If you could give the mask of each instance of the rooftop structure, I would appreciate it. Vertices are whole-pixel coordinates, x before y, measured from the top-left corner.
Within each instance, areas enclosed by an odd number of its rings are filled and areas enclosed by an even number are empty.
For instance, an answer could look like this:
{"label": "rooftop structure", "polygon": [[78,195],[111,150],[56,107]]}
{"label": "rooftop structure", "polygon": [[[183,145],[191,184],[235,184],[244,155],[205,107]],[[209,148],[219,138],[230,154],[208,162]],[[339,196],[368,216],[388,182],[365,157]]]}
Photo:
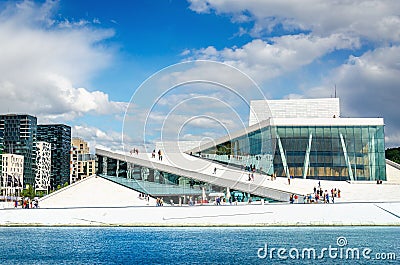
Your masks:
{"label": "rooftop structure", "polygon": [[254,100],[250,102],[250,107],[249,126],[271,118],[275,119],[278,118],[294,118],[300,120],[303,118],[336,118],[340,117],[340,109],[339,98],[323,98],[321,99],[297,99],[275,100]]}
{"label": "rooftop structure", "polygon": [[178,153],[187,152],[188,150],[192,150],[197,148],[203,144],[205,143],[201,141],[163,141],[165,142],[160,141],[156,142],[156,146],[155,150],[156,152],[159,150],[164,150],[165,152],[174,153]]}
{"label": "rooftop structure", "polygon": [[[266,174],[272,174],[289,178],[308,178],[334,180],[371,180],[386,180],[384,148],[384,123],[382,118],[340,118],[339,100],[335,98],[310,100],[306,99],[267,101],[252,101],[251,105],[253,109],[250,113],[249,121],[257,119],[261,121],[232,136],[226,136],[216,140],[215,144],[209,143],[202,146],[197,154],[203,158],[210,159],[238,167],[251,167]],[[271,104],[270,113],[261,111],[267,109],[261,104]],[[270,116],[272,112],[275,116]]]}

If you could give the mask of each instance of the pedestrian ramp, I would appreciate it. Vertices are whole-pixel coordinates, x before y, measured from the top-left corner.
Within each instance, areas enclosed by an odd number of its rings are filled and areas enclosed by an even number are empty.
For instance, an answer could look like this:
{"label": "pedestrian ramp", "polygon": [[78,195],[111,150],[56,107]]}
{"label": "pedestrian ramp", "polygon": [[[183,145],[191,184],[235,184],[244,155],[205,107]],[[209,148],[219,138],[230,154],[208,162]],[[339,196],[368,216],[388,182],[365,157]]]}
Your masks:
{"label": "pedestrian ramp", "polygon": [[[279,180],[275,181],[271,181],[269,176],[263,174],[255,173],[253,180],[249,181],[249,172],[238,169],[236,170],[231,167],[227,167],[218,163],[196,157],[183,153],[178,153],[164,154],[161,161],[157,156],[152,158],[151,154],[144,153],[140,154],[131,154],[127,152],[106,150],[100,148],[96,148],[96,154],[102,156],[130,163],[144,167],[150,168],[184,177],[235,190],[279,201],[288,201],[291,194],[297,194],[302,198],[305,194],[301,188],[284,184],[286,180],[278,178]],[[132,182],[130,185],[139,185]],[[129,182],[130,181],[120,180],[121,181]],[[175,188],[174,191],[179,192]]]}

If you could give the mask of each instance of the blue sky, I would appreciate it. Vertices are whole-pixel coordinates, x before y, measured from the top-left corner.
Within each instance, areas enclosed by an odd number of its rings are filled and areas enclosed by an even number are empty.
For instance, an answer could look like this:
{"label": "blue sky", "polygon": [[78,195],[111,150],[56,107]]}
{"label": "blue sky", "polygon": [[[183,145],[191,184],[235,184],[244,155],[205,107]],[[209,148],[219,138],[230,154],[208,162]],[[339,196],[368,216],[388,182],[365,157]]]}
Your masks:
{"label": "blue sky", "polygon": [[[145,121],[144,101],[152,103],[166,89],[166,85],[179,81],[179,77],[162,84],[166,74],[173,76],[179,68],[182,79],[204,77],[229,83],[248,100],[265,97],[270,99],[331,97],[336,86],[341,101],[342,115],[353,117],[385,117],[386,146],[400,146],[400,121],[397,104],[400,92],[400,2],[387,0],[326,1],[320,0],[295,1],[283,0],[265,0],[241,1],[237,0],[103,1],[88,0],[74,1],[43,1],[0,1],[0,107],[0,112],[30,113],[37,116],[40,123],[65,123],[71,125],[74,136],[79,136],[89,141],[92,147],[97,144],[118,148],[121,143],[126,107],[136,128],[124,137],[132,145],[139,145],[143,137],[136,127]],[[165,139],[183,139],[206,139],[221,136],[225,130],[232,131],[239,129],[247,122],[248,112],[235,95],[220,87],[198,84],[178,88],[165,94],[147,120],[155,132],[168,119],[169,127],[162,132]],[[240,74],[211,65],[207,67],[194,64],[176,67],[160,73],[153,80],[145,81],[154,73],[177,63],[198,59],[217,61],[236,68],[250,77],[261,87],[261,93]],[[145,140],[150,142],[161,138],[157,132]],[[143,86],[144,93],[136,92],[144,81],[151,83]]]}

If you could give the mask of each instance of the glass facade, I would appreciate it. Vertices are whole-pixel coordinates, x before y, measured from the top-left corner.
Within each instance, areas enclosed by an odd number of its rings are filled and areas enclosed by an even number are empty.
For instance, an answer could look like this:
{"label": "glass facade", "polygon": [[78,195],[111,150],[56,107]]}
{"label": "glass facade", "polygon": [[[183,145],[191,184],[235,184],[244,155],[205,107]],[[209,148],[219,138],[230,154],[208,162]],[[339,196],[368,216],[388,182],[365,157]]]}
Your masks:
{"label": "glass facade", "polygon": [[96,162],[97,174],[110,180],[131,188],[140,192],[156,197],[163,197],[165,201],[169,203],[171,199],[175,203],[179,203],[179,197],[181,197],[181,202],[185,203],[190,200],[190,196],[194,201],[198,202],[202,200],[203,190],[204,189],[205,194],[225,192],[224,188],[191,179],[166,172],[164,172],[150,168],[144,167],[123,161],[107,157],[96,155]]}
{"label": "glass facade", "polygon": [[[140,192],[156,197],[162,197],[168,203],[172,202],[176,204],[180,201],[185,204],[192,198],[193,202],[200,203],[203,199],[203,195],[207,202],[214,200],[210,194],[217,194],[226,193],[227,189],[223,187],[212,184],[181,176],[138,165],[108,157],[103,156],[96,154],[96,163],[97,175],[128,187]],[[250,197],[253,201],[261,198],[239,191],[230,190],[230,195],[240,202],[247,202]]]}
{"label": "glass facade", "polygon": [[201,156],[203,158],[213,160],[244,169],[248,167],[255,167],[258,172],[269,174],[273,174],[273,156],[276,143],[275,142],[274,130],[269,127],[265,127],[252,132],[251,132],[229,141],[207,149],[196,154],[197,156]]}
{"label": "glass facade", "polygon": [[258,172],[286,177],[333,180],[369,181],[386,180],[386,171],[384,137],[384,126],[269,126],[244,135],[198,153],[201,157],[217,161],[241,168],[255,168]]}

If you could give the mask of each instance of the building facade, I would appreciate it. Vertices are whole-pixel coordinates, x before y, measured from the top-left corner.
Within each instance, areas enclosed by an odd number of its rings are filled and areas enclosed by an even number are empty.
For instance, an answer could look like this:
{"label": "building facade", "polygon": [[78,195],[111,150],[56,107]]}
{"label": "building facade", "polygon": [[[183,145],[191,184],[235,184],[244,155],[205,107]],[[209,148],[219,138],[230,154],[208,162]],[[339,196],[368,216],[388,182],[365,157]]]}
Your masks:
{"label": "building facade", "polygon": [[70,166],[70,157],[71,135],[71,127],[67,125],[61,124],[47,124],[45,125],[38,125],[37,134],[37,140],[46,142],[51,144],[51,166],[50,185],[51,189],[55,189],[59,185],[64,185],[65,183],[69,183],[70,178],[70,174],[69,170]]}
{"label": "building facade", "polygon": [[23,181],[24,185],[34,185],[36,173],[36,148],[37,126],[37,118],[33,116],[24,114],[4,114],[0,116],[0,130],[3,136],[0,144],[3,148],[3,154],[9,154],[22,155],[24,158],[24,174]]}
{"label": "building facade", "polygon": [[96,165],[95,161],[96,159],[94,154],[90,154],[90,150],[89,146],[87,142],[80,138],[72,138],[70,153],[70,184],[83,179],[89,176],[96,174]]}
{"label": "building facade", "polygon": [[20,155],[10,154],[2,154],[2,165],[1,182],[1,186],[2,196],[20,196],[22,190],[24,186],[24,156]]}
{"label": "building facade", "polygon": [[[217,141],[217,145],[211,144],[200,146],[201,151],[196,154],[202,157],[243,168],[251,167],[262,173],[286,177],[334,180],[365,181],[386,180],[386,172],[384,136],[384,123],[382,118],[340,118],[339,99],[327,99],[301,100],[296,99],[292,105],[290,100],[262,101],[252,102],[249,122],[251,126],[244,131],[231,138],[224,137]],[[269,109],[269,113],[262,113],[263,109]],[[307,105],[311,102],[311,107]],[[266,106],[262,106],[263,102]]]}
{"label": "building facade", "polygon": [[[277,189],[265,184],[264,180],[271,179],[266,175],[276,175],[276,177],[342,181],[369,181],[386,180],[386,170],[384,136],[384,123],[382,118],[340,118],[339,99],[315,99],[311,100],[289,100],[252,102],[249,121],[250,126],[210,142],[190,145],[192,149],[186,150],[189,145],[182,143],[158,143],[156,149],[166,149],[165,156],[171,155],[167,162],[153,162],[148,153],[148,160],[143,156],[134,155],[128,152],[96,149],[96,166],[98,175],[136,190],[157,197],[162,197],[175,203],[193,199],[197,202],[213,195],[222,196],[227,199],[234,198],[238,203],[254,200],[268,200],[287,201],[293,193],[285,189]],[[218,163],[213,164],[187,155],[197,156]],[[221,170],[218,164],[229,165]],[[199,163],[200,167],[192,167],[194,163]],[[261,173],[262,180],[259,174],[252,174],[251,171]],[[211,174],[210,164],[215,169]],[[263,181],[254,184],[254,175],[257,181]],[[186,155],[175,155],[184,151]],[[233,166],[242,170],[232,170]]]}
{"label": "building facade", "polygon": [[37,151],[36,155],[37,167],[35,182],[35,190],[38,191],[42,191],[48,193],[50,190],[51,167],[51,144],[46,142],[38,141],[36,145]]}

